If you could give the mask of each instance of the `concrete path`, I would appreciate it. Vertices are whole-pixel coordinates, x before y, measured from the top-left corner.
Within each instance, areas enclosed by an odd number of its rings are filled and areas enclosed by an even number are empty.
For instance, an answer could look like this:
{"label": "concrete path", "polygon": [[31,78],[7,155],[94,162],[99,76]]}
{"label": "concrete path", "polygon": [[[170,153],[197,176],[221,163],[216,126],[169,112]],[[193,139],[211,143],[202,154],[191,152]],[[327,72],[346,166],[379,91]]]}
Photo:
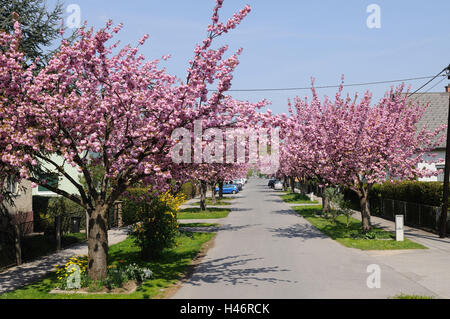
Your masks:
{"label": "concrete path", "polygon": [[[210,249],[193,274],[172,298],[212,299],[221,298],[363,298],[387,298],[401,293],[434,296],[440,297],[435,292],[421,284],[420,280],[384,263],[384,257],[376,256],[360,250],[345,247],[327,237],[313,227],[303,218],[293,212],[280,198],[277,192],[267,188],[267,180],[251,179],[245,186],[240,198],[233,201],[232,212],[221,223],[229,227],[218,232],[214,247]],[[372,264],[378,264],[381,269],[381,288],[368,288],[367,283],[367,267]]]}
{"label": "concrete path", "polygon": [[[450,238],[441,238],[436,234],[428,232],[423,230],[405,226],[404,231],[405,237],[421,244],[430,249],[423,250],[408,250],[386,251],[372,251],[367,253],[376,259],[395,270],[401,273],[434,292],[443,298],[450,298],[450,271],[448,270],[450,266]],[[372,216],[371,219],[373,226],[394,232],[395,230],[395,223],[391,221],[377,217]],[[361,220],[360,214],[356,213],[354,217]]]}
{"label": "concrete path", "polygon": [[[77,255],[88,255],[88,249],[87,242],[82,242],[84,243],[77,244],[61,251],[22,265],[14,267],[0,273],[0,294],[17,289],[37,281],[49,273],[55,270],[55,266],[63,264],[71,257]],[[111,245],[122,241],[126,239],[128,235],[128,228],[121,228],[108,231],[108,243]]]}

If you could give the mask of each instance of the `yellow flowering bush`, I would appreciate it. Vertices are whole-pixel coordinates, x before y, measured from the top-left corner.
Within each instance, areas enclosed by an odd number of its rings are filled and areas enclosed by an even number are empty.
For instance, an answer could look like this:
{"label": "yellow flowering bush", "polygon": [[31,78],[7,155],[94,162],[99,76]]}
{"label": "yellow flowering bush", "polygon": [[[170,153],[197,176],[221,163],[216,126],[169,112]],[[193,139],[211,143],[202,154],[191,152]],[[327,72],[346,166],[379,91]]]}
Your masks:
{"label": "yellow flowering bush", "polygon": [[80,272],[80,277],[82,281],[87,277],[88,261],[88,256],[84,255],[85,256],[75,256],[70,258],[66,264],[62,265],[56,265],[56,273],[60,288],[65,289],[67,288],[67,281],[68,277],[72,275],[77,269],[74,265],[77,266]]}
{"label": "yellow flowering bush", "polygon": [[132,235],[135,239],[135,242],[141,247],[141,254],[144,259],[153,259],[158,257],[164,249],[172,247],[175,243],[175,238],[178,232],[178,225],[176,215],[179,208],[185,199],[184,194],[177,195],[173,195],[167,192],[158,197],[148,198],[140,203],[140,208],[136,213],[139,221],[133,226]]}

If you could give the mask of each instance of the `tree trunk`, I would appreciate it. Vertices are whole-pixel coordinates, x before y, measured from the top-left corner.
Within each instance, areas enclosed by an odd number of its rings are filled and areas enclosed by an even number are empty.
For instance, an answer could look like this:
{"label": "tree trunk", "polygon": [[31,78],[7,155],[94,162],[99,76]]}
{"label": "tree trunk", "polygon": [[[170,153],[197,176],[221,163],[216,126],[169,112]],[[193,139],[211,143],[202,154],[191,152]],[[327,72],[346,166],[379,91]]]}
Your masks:
{"label": "tree trunk", "polygon": [[294,177],[291,176],[289,177],[291,189],[292,193],[295,193],[295,188]]}
{"label": "tree trunk", "polygon": [[213,182],[209,185],[211,185],[211,193],[212,191],[211,199],[212,205],[215,205],[216,203],[216,197],[215,192],[216,184],[217,183]]}
{"label": "tree trunk", "polygon": [[22,263],[22,257],[21,240],[21,234],[19,225],[18,225],[16,221],[13,226],[14,232],[15,245],[14,243],[15,249],[16,265],[21,265]]}
{"label": "tree trunk", "polygon": [[362,227],[363,233],[365,233],[371,230],[371,217],[368,199],[367,196],[368,192],[367,191],[363,191],[358,195],[359,197],[361,213],[362,221]]}
{"label": "tree trunk", "polygon": [[206,209],[206,199],[207,185],[206,181],[202,181],[204,180],[200,181],[200,209],[203,211],[207,210]]}
{"label": "tree trunk", "polygon": [[219,182],[219,199],[222,199],[223,197],[223,188],[224,182],[225,181],[221,180]]}
{"label": "tree trunk", "polygon": [[88,234],[88,258],[89,256],[88,271],[89,277],[93,280],[100,280],[106,278],[107,274],[108,245],[107,228],[107,217],[108,205],[97,205],[94,210],[90,212]]}
{"label": "tree trunk", "polygon": [[327,194],[326,189],[326,187],[324,187],[322,191],[322,213],[325,215],[329,213],[330,209],[330,199]]}

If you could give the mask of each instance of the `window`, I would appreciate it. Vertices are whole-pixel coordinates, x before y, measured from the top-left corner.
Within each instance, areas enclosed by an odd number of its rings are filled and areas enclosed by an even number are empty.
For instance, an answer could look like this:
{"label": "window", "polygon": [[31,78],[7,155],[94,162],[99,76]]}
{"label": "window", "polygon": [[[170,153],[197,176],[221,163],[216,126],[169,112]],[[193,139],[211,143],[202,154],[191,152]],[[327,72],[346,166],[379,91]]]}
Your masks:
{"label": "window", "polygon": [[[59,177],[57,174],[48,174],[41,177],[41,180],[46,180],[48,185],[52,187],[58,187]],[[39,185],[38,186],[38,192],[51,192],[50,190],[43,186]]]}

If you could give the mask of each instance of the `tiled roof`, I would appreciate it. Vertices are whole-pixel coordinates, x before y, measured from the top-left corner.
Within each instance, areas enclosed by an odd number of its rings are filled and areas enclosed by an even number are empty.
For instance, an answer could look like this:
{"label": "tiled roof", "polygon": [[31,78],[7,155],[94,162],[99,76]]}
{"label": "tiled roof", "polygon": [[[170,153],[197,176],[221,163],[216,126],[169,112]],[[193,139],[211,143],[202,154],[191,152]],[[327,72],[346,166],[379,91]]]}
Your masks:
{"label": "tiled roof", "polygon": [[[419,101],[421,105],[428,104],[428,107],[420,121],[418,122],[417,127],[421,130],[425,125],[428,130],[432,131],[444,124],[447,124],[448,119],[449,101],[449,93],[443,92],[437,92],[433,93],[417,93],[408,98],[414,102]],[[445,149],[446,142],[445,141],[439,146]]]}

